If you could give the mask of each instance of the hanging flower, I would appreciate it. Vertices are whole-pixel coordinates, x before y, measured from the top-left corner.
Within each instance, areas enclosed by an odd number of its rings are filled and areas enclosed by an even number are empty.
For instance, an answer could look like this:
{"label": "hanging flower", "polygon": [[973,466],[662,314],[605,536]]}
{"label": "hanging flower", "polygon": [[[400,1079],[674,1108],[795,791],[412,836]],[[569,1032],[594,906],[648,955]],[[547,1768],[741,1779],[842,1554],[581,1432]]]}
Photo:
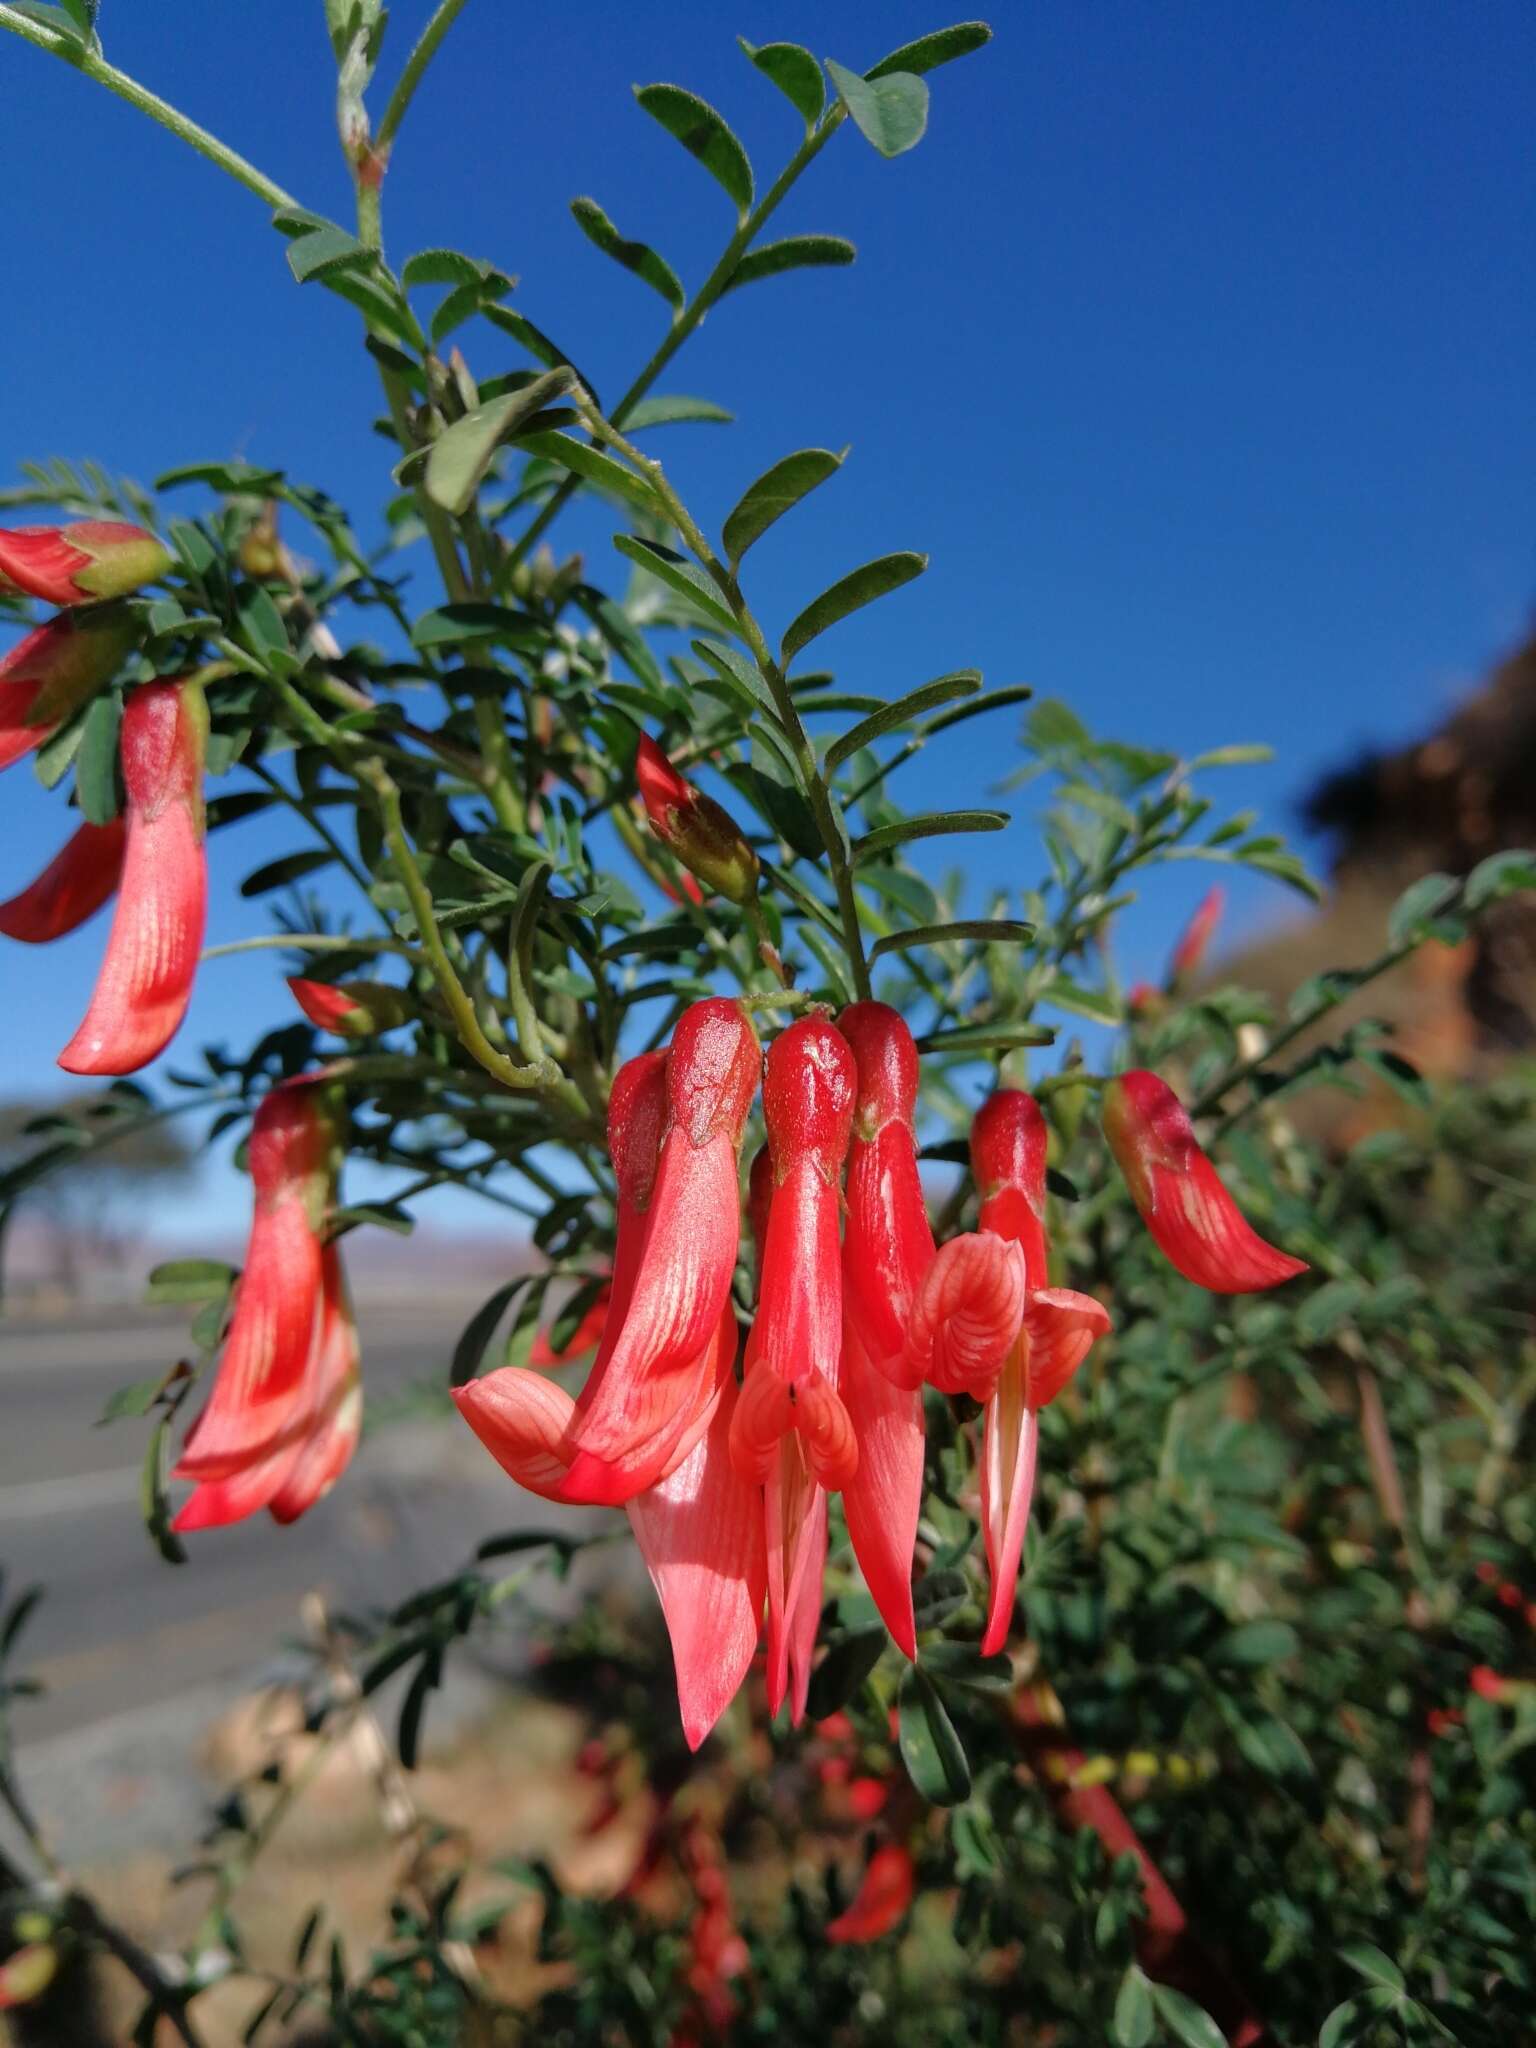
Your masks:
{"label": "hanging flower", "polygon": [[825,1938],[832,1944],[865,1944],[892,1932],[909,1911],[915,1891],[915,1870],[911,1853],[903,1846],[885,1843],[871,1857],[852,1903],[825,1928]]}
{"label": "hanging flower", "polygon": [[[302,1078],[274,1087],[257,1108],[247,1148],[253,1189],[253,1216],[243,1272],[236,1287],[233,1317],[211,1395],[184,1448],[175,1476],[196,1481],[232,1479],[308,1440],[322,1405],[312,1394],[317,1328],[323,1337],[325,1276],[321,1229],[335,1187],[338,1135],[326,1083]],[[336,1322],[348,1320],[338,1267],[331,1284],[331,1336],[340,1352]],[[335,1356],[327,1346],[327,1394],[335,1377]]]}
{"label": "hanging flower", "polygon": [[43,743],[113,678],[135,645],[136,635],[131,617],[125,608],[102,606],[79,615],[58,617],[28,634],[0,660],[0,771]]}
{"label": "hanging flower", "polygon": [[126,822],[119,817],[103,825],[83,823],[32,883],[0,906],[0,935],[31,944],[51,942],[77,929],[110,899],[119,886],[126,848]]}
{"label": "hanging flower", "polygon": [[995,1387],[986,1400],[981,1481],[982,1522],[992,1592],[981,1653],[995,1655],[1006,1645],[1035,1478],[1039,1411],[1053,1400],[1076,1372],[1094,1341],[1111,1327],[1108,1312],[1093,1298],[1070,1290],[1050,1288],[1045,1221],[1048,1131],[1037,1102],[1022,1091],[1004,1089],[994,1092],[974,1120],[971,1137],[973,1170],[980,1200],[979,1228],[1015,1243],[1022,1256],[1028,1293],[1022,1320]]}
{"label": "hanging flower", "polygon": [[0,530],[0,588],[63,607],[123,596],[164,575],[172,565],[172,555],[149,531],[124,522],[83,521],[62,525]]}
{"label": "hanging flower", "polygon": [[661,749],[647,736],[641,735],[636,756],[636,777],[650,828],[688,872],[707,887],[737,904],[752,903],[758,892],[759,858],[727,811],[675,770]]}
{"label": "hanging flower", "polygon": [[914,1119],[919,1080],[917,1048],[903,1019],[886,1005],[866,1001],[846,1008],[838,1024],[855,1058],[857,1088],[847,1172],[847,1214],[843,1249],[844,1325],[840,1391],[859,1443],[858,1467],[842,1490],[850,1540],[873,1598],[895,1641],[908,1658],[916,1655],[911,1576],[924,1472],[924,1433],[920,1390],[894,1382],[889,1367],[904,1356],[912,1304],[934,1258],[934,1244],[918,1172]]}
{"label": "hanging flower", "polygon": [[[606,1473],[612,1488],[626,1490],[631,1523],[662,1605],[673,1647],[683,1728],[691,1748],[700,1745],[746,1677],[758,1642],[765,1591],[762,1516],[757,1494],[735,1475],[727,1449],[737,1395],[733,1371],[737,1341],[727,1290],[703,1349],[706,1392],[700,1411],[679,1431],[659,1474],[628,1492],[632,1469],[621,1460]],[[538,1370],[504,1367],[453,1391],[460,1412],[490,1453],[517,1482],[548,1500],[567,1500],[573,1459],[571,1442],[618,1359],[655,1239],[651,1211],[659,1206],[664,1131],[672,1105],[670,1055],[657,1051],[628,1062],[615,1077],[607,1128],[617,1187],[617,1233],[611,1290],[601,1344],[586,1388],[577,1400]],[[698,1032],[686,1041],[683,1073],[708,1087]],[[713,1072],[735,1065],[718,1044]],[[735,1154],[730,1144],[731,1210],[735,1217]]]}
{"label": "hanging flower", "polygon": [[843,1487],[857,1470],[859,1450],[851,1420],[839,1394],[843,1309],[839,1231],[839,1183],[850,1136],[856,1089],[856,1066],[845,1039],[824,1017],[807,1017],[792,1024],[770,1048],[764,1084],[764,1107],[774,1181],[761,1263],[760,1303],[746,1353],[743,1386],[733,1421],[729,1451],[742,1478],[763,1488],[769,1605],[767,1682],[770,1710],[776,1713],[793,1678],[793,1718],[802,1718],[819,1611],[827,1539],[826,1490]]}
{"label": "hanging flower", "polygon": [[312,1336],[301,1395],[295,1407],[294,1441],[224,1477],[199,1483],[172,1523],[178,1534],[236,1522],[265,1507],[280,1525],[293,1523],[331,1491],[352,1458],[361,1430],[362,1394],[357,1331],[338,1249],[333,1242],[322,1247],[319,1311]]}
{"label": "hanging flower", "polygon": [[563,1498],[593,1504],[621,1505],[659,1477],[717,1389],[720,1349],[734,1350],[734,1329],[726,1346],[722,1335],[740,1238],[739,1146],[761,1066],[758,1043],[745,1013],[732,1000],[714,998],[693,1004],[678,1023],[665,1067],[665,1120],[659,1153],[652,1151],[654,1181],[635,1204],[647,1215],[647,1227],[630,1298],[608,1355],[594,1369],[590,1392],[578,1406],[569,1434],[570,1468]]}
{"label": "hanging flower", "polygon": [[1160,1250],[1185,1278],[1216,1293],[1241,1293],[1264,1290],[1307,1270],[1306,1263],[1287,1255],[1261,1238],[1243,1216],[1195,1136],[1190,1118],[1171,1089],[1150,1071],[1131,1071],[1111,1081],[1104,1090],[1102,1116],[1103,1130],[1142,1218]]}
{"label": "hanging flower", "polygon": [[187,680],[141,685],[129,695],[122,719],[120,755],[126,800],[126,837],[118,902],[98,978],[85,1019],[59,1058],[59,1066],[72,1073],[124,1075],[143,1067],[166,1047],[185,1015],[203,936],[207,887],[202,780],[209,716],[200,686]]}

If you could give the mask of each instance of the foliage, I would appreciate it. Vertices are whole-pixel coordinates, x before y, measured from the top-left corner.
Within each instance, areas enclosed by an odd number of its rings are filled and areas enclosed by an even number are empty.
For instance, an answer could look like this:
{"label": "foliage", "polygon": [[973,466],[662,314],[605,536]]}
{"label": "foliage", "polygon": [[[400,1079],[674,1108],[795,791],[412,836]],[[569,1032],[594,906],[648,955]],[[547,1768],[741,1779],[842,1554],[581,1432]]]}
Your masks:
{"label": "foliage", "polygon": [[[311,1914],[280,1973],[245,1955],[238,1888],[305,1779],[243,1788],[193,1876],[212,1888],[205,1926],[175,1971],[131,1949],[55,1874],[0,1865],[10,1913],[41,1916],[47,1939],[115,1952],[158,2015],[193,2042],[208,1985],[251,1977],[251,2041],[323,2013],[345,2040],[1113,2042],[1259,2040],[1514,2042],[1533,1990],[1520,1932],[1536,1906],[1531,1769],[1536,1690],[1467,1691],[1479,1667],[1507,1677],[1529,1658],[1527,1618],[1490,1589],[1518,1583],[1536,1506],[1521,1466],[1536,1378],[1525,1298],[1536,1093],[1516,1072],[1485,1091],[1432,1092],[1369,1022],[1329,1040],[1328,1011],[1421,944],[1455,941],[1486,905],[1536,879],[1524,855],[1409,890],[1375,961],[1309,983],[1282,1017],[1229,986],[1132,1007],[1113,967],[1113,924],[1147,868],[1180,860],[1244,865],[1312,894],[1297,856],[1206,791],[1254,748],[1219,746],[1194,761],[1094,737],[1064,703],[1030,703],[1009,782],[1037,803],[1041,866],[1030,887],[976,905],[925,842],[1004,828],[1007,812],[903,809],[900,768],[974,718],[995,744],[1029,693],[961,667],[888,700],[838,689],[822,639],[922,576],[920,552],[828,568],[826,588],[770,627],[747,597],[752,545],[812,490],[837,490],[838,454],[798,449],[701,522],[650,451],[660,426],[728,419],[723,406],[657,388],[704,315],[736,289],[853,255],[835,235],[763,239],[780,202],[847,121],[887,157],[920,141],[944,66],[987,40],[976,23],[937,32],[858,73],[783,42],[743,50],[801,118],[803,137],[771,177],[754,167],[723,116],[677,85],[644,85],[637,99],[725,194],[731,225],[719,258],[696,288],[589,197],[572,202],[576,227],[668,309],[660,341],[606,409],[566,350],[510,304],[511,273],[446,245],[385,262],[379,189],[413,92],[463,0],[440,5],[374,129],[366,97],[385,45],[377,0],[326,0],[343,147],[356,180],[356,229],[315,214],[109,64],[89,7],[0,6],[0,23],[173,126],[269,205],[294,277],[359,309],[395,463],[380,545],[318,486],[275,469],[217,460],[162,475],[152,495],[88,466],[32,465],[4,503],[149,525],[176,558],[163,590],[132,602],[140,643],[127,680],[198,674],[211,710],[209,829],[285,814],[294,844],[243,881],[275,926],[245,941],[310,981],[389,978],[409,1020],[332,1058],[286,1007],[250,1046],[178,1053],[164,1101],[122,1085],[0,1177],[0,1210],[105,1137],[184,1114],[210,1139],[241,1128],[265,1088],[324,1059],[349,1106],[348,1155],[398,1172],[392,1198],[335,1226],[402,1228],[448,1182],[525,1217],[548,1269],[503,1287],[465,1327],[452,1377],[523,1359],[548,1307],[559,1343],[608,1267],[615,1222],[602,1112],[617,1059],[664,1040],[689,1001],[738,989],[763,1022],[876,993],[908,1017],[925,1054],[922,1130],[948,1229],[974,1217],[962,1137],[980,1092],[1088,1023],[1031,1084],[1050,1116],[1058,1278],[1110,1302],[1117,1333],[1043,1423],[1042,1479],[1013,1658],[982,1659],[973,1402],[930,1395],[917,1671],[885,1643],[838,1528],[810,1726],[773,1733],[744,1705],[691,1763],[658,1687],[655,1634],[604,1606],[547,1635],[544,1683],[585,1703],[611,1781],[627,1759],[654,1820],[643,1884],[618,1902],[581,1896],[541,1864],[468,1875],[428,1823],[411,1816],[394,1924],[371,1955],[352,1954]],[[1321,1276],[1274,1299],[1217,1300],[1178,1280],[1142,1234],[1089,1114],[1100,1073],[1128,1062],[1175,1074],[1251,1213]],[[340,1616],[317,1648],[305,1712],[323,1754],[397,1687],[399,1760],[409,1770],[447,1661],[583,1540],[515,1536],[382,1615]],[[760,899],[700,901],[636,812],[634,758],[642,730],[730,805],[761,862]],[[911,1927],[865,1948],[825,1946],[875,1817],[918,1861]],[[1362,1073],[1406,1101],[1342,1160],[1304,1145],[1284,1122],[1287,1093],[1315,1083],[1358,1092]],[[37,752],[37,773],[97,819],[119,802],[87,706]],[[168,1557],[163,1448],[198,1370],[114,1404],[151,1421],[146,1519]],[[157,1296],[191,1302],[205,1372],[227,1318],[230,1270],[200,1261],[159,1272]],[[615,555],[599,572],[543,543],[578,494],[613,514]],[[498,1932],[536,1902],[539,1977],[515,2016],[497,1988]],[[730,1869],[743,1952],[701,1961],[714,1856]],[[1183,1911],[1169,1923],[1124,1832],[1127,1815]],[[40,1852],[8,1749],[0,1747],[0,1793]],[[865,1815],[831,1795],[853,1777],[878,1788]],[[11,1608],[0,1649],[13,1658],[27,1601]]]}

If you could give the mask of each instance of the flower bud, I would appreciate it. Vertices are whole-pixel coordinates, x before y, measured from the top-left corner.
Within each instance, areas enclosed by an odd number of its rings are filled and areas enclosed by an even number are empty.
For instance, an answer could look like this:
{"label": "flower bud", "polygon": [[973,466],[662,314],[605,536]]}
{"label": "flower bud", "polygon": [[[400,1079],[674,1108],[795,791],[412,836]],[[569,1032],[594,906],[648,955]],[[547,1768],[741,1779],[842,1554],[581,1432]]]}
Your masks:
{"label": "flower bud", "polygon": [[162,543],[143,528],[123,522],[83,521],[60,526],[0,530],[0,590],[10,590],[62,607],[123,596],[164,575],[174,560]]}
{"label": "flower bud", "polygon": [[1170,959],[1168,977],[1169,986],[1175,989],[1196,972],[1204,958],[1224,909],[1225,893],[1218,884],[1212,887],[1195,910],[1176,944]]}
{"label": "flower bud", "polygon": [[1149,1071],[1131,1071],[1109,1082],[1104,1091],[1101,1115],[1104,1133],[1146,1226],[1167,1259],[1185,1278],[1216,1293],[1240,1293],[1264,1290],[1306,1270],[1306,1265],[1264,1241],[1244,1218],[1195,1136],[1190,1118],[1171,1089]]}
{"label": "flower bud", "polygon": [[306,1018],[319,1029],[344,1037],[369,1037],[391,1029],[409,1021],[413,1013],[405,990],[369,980],[332,984],[291,976],[287,985]]}
{"label": "flower bud", "polygon": [[112,679],[134,646],[136,635],[127,611],[114,606],[74,617],[62,616],[31,632],[0,660],[0,769],[7,767],[43,742]]}
{"label": "flower bud", "polygon": [[0,1964],[0,2011],[20,2007],[40,1997],[53,1981],[58,1967],[57,1951],[49,1944],[33,1943],[18,1948]]}
{"label": "flower bud", "polygon": [[649,736],[640,737],[636,763],[637,780],[651,829],[690,873],[732,902],[743,905],[756,899],[759,867],[757,856],[728,812],[679,774]]}

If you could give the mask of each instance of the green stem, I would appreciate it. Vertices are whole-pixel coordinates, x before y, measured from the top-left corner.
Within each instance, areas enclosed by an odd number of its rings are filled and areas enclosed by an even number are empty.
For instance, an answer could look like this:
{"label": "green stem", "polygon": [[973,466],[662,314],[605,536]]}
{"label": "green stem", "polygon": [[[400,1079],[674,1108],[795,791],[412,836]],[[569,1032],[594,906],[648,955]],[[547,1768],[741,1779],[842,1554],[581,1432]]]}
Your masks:
{"label": "green stem", "polygon": [[[1259,1053],[1234,1065],[1201,1094],[1189,1113],[1196,1117],[1212,1113],[1224,1096],[1237,1085],[1256,1076],[1276,1053],[1284,1049],[1340,1004],[1341,997],[1331,994],[1327,999],[1316,1003],[1274,1036]],[[1416,935],[1385,950],[1374,960],[1351,975],[1348,994],[1352,995],[1375,979],[1400,964],[1423,944],[1422,936]],[[1224,1128],[1228,1128],[1237,1119],[1235,1114]]]}
{"label": "green stem", "polygon": [[251,191],[273,210],[295,206],[294,197],[219,139],[74,38],[20,15],[10,5],[0,5],[0,27],[60,58],[166,128]]}
{"label": "green stem", "polygon": [[772,654],[761,627],[744,598],[737,579],[723,563],[667,479],[660,463],[640,451],[606,420],[588,394],[578,387],[574,400],[590,433],[628,461],[652,488],[684,542],[722,592],[771,694],[782,726],[793,748],[805,792],[824,844],[839,906],[843,941],[853,973],[856,993],[861,1000],[870,999],[871,983],[846,843],[833,807],[833,799],[784,672]]}
{"label": "green stem", "polygon": [[[611,417],[619,426],[722,296],[744,253],[795,183],[844,120],[846,110],[839,100],[808,135],[753,210],[741,221],[715,265],[613,409]],[[511,551],[503,574],[527,557],[581,484],[574,472],[567,476]]]}
{"label": "green stem", "polygon": [[386,156],[426,72],[468,0],[440,0],[440,4],[415,45],[392,93],[373,140],[373,150],[381,157]]}
{"label": "green stem", "polygon": [[414,949],[399,940],[319,933],[269,933],[206,947],[199,957],[201,962],[251,951],[267,949],[306,952],[334,952],[394,953],[406,958],[415,958]]}
{"label": "green stem", "polygon": [[405,831],[398,788],[381,764],[365,764],[363,773],[378,797],[393,865],[410,902],[425,950],[463,1045],[487,1072],[510,1089],[543,1092],[585,1120],[589,1110],[584,1098],[549,1059],[521,1066],[491,1045],[472,1000],[455,971],[436,920],[432,899]]}

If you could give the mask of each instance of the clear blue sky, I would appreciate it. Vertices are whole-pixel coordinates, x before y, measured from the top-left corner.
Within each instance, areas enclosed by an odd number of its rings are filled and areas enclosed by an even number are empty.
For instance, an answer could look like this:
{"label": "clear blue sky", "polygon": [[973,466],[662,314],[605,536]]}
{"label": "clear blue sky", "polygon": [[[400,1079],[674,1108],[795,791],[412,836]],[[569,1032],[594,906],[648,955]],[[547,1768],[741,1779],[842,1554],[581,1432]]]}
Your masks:
{"label": "clear blue sky", "polygon": [[[657,445],[697,510],[716,523],[751,477],[793,446],[852,443],[849,467],[756,551],[753,597],[779,623],[848,566],[895,547],[929,550],[930,574],[826,643],[847,685],[894,693],[963,663],[1067,699],[1095,729],[1183,749],[1232,738],[1275,742],[1277,764],[1230,777],[1230,794],[1282,823],[1313,777],[1364,742],[1397,743],[1430,723],[1523,628],[1536,587],[1536,166],[1528,131],[1536,14],[1527,0],[1441,8],[1392,0],[1094,5],[1001,5],[990,49],[936,75],[928,139],[892,164],[845,131],[784,210],[781,228],[839,231],[860,246],[855,271],[806,273],[728,299],[664,382],[736,409],[733,428],[675,427]],[[7,194],[0,465],[57,452],[139,475],[230,453],[285,467],[349,503],[368,532],[389,468],[353,313],[319,288],[294,286],[259,202],[62,64],[0,35],[0,172]],[[735,122],[765,182],[795,143],[796,118],[737,52],[733,34],[796,39],[856,67],[946,18],[942,0],[633,7],[603,0],[541,10],[473,0],[410,117],[384,192],[389,254],[448,242],[520,274],[517,303],[615,391],[660,334],[662,302],[589,247],[565,210],[583,192],[696,280],[729,230],[724,195],[630,100],[631,83],[670,78],[704,93]],[[347,217],[321,0],[104,0],[106,54],[220,133],[316,210]],[[45,952],[0,952],[0,1093],[53,1085],[53,1057],[83,1012],[105,925]],[[243,1035],[278,986],[271,954],[206,969],[181,1044]],[[62,812],[21,767],[0,784],[0,895],[29,876],[64,833]],[[909,803],[975,802],[1004,761],[974,726],[905,777]],[[233,893],[265,843],[254,825],[215,840],[212,938],[260,929],[262,912]],[[1134,968],[1152,967],[1204,877],[1181,867],[1131,934]],[[1028,883],[1039,866],[1025,807],[1008,837],[968,843],[977,881]],[[1256,879],[1235,888],[1234,929],[1284,913],[1282,892]],[[392,78],[429,6],[396,0],[382,77]],[[487,375],[517,360],[511,345],[469,329],[471,361]],[[604,566],[601,526],[574,530]]]}

